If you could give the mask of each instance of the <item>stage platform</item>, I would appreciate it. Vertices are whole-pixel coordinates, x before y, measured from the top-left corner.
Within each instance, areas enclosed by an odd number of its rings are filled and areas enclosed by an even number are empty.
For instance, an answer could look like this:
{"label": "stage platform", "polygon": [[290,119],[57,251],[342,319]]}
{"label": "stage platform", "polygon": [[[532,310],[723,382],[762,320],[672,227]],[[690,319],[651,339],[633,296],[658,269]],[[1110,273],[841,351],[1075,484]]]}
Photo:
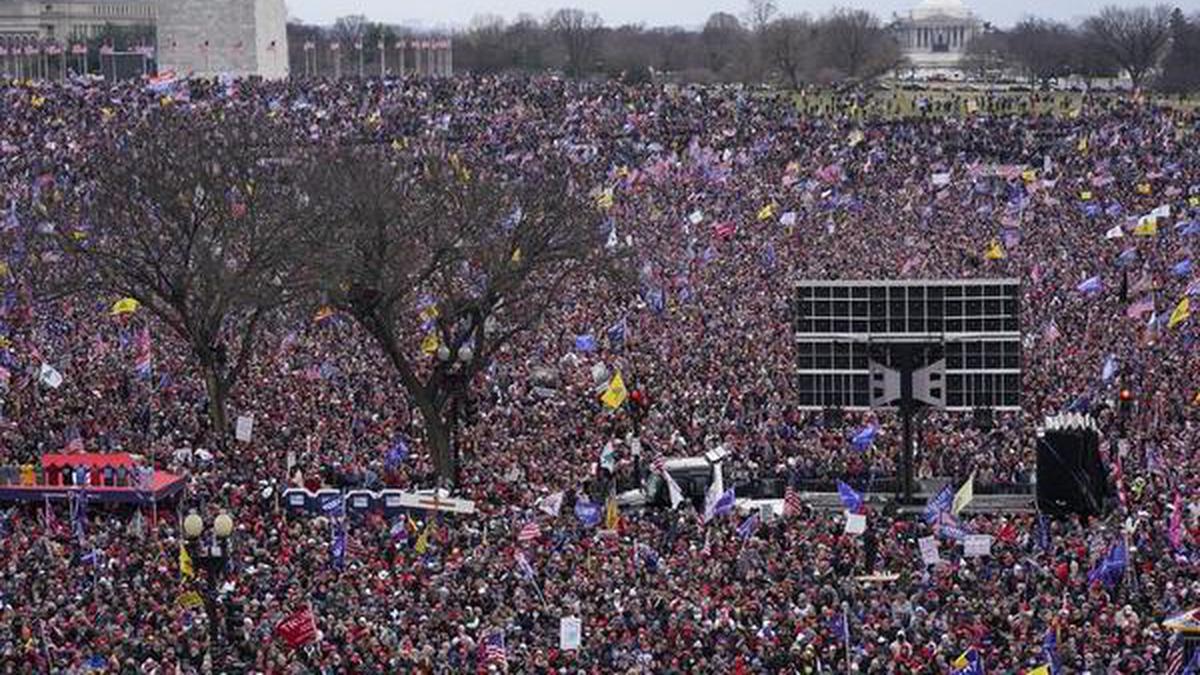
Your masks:
{"label": "stage platform", "polygon": [[77,453],[73,454],[49,454],[42,457],[41,483],[34,481],[31,471],[26,471],[22,481],[0,481],[0,502],[41,502],[47,500],[67,500],[71,494],[85,491],[89,502],[110,503],[150,504],[167,500],[181,492],[187,483],[184,477],[139,466],[132,455],[121,453],[100,454],[96,453]]}

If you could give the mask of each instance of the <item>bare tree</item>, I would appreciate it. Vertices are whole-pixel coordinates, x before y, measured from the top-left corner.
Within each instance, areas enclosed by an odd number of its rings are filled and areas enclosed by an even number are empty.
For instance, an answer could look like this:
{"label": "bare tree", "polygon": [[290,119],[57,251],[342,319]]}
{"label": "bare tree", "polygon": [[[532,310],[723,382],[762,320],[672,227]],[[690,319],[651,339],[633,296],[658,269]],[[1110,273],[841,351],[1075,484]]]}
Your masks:
{"label": "bare tree", "polygon": [[751,29],[756,33],[762,33],[778,12],[778,6],[774,0],[748,0],[746,8],[746,20]]}
{"label": "bare tree", "polygon": [[895,67],[899,62],[901,56],[898,45],[892,35],[885,30],[876,16],[864,10],[837,9],[822,19],[819,25],[819,53],[821,65],[831,68],[852,79],[875,77]]}
{"label": "bare tree", "polygon": [[456,483],[458,459],[451,433],[470,415],[469,388],[473,379],[512,338],[538,324],[572,280],[593,270],[592,259],[606,254],[598,209],[575,185],[568,165],[553,161],[515,177],[503,175],[494,168],[471,167],[435,151],[398,157],[391,149],[360,149],[338,151],[315,162],[311,182],[314,206],[304,239],[312,251],[306,256],[330,304],[351,316],[379,345],[420,414],[438,475],[445,483]]}
{"label": "bare tree", "polygon": [[1151,7],[1124,8],[1113,6],[1105,7],[1098,15],[1087,20],[1084,25],[1086,35],[1104,49],[1117,64],[1128,73],[1135,89],[1140,87],[1148,73],[1158,65],[1168,45],[1171,35],[1171,9],[1164,4]]}
{"label": "bare tree", "polygon": [[1165,91],[1179,93],[1200,90],[1200,14],[1189,21],[1178,7],[1172,12],[1171,29],[1172,36],[1170,49],[1163,61],[1161,76],[1157,85]]}
{"label": "bare tree", "polygon": [[725,73],[730,65],[744,52],[747,42],[747,34],[740,21],[733,15],[721,11],[711,15],[705,24],[700,36],[704,50],[705,66],[714,73],[719,74]]}
{"label": "bare tree", "polygon": [[784,17],[771,22],[764,32],[763,41],[766,57],[771,66],[775,68],[791,87],[798,89],[803,81],[806,70],[811,67],[812,57],[812,46],[817,33],[811,20],[805,15],[790,17]]}
{"label": "bare tree", "polygon": [[55,229],[46,243],[64,249],[78,274],[76,279],[113,296],[134,298],[191,350],[206,386],[211,424],[220,442],[226,431],[226,401],[248,366],[260,325],[300,293],[302,285],[292,269],[293,224],[302,209],[300,196],[272,144],[288,134],[261,114],[227,111],[219,118],[176,111],[168,107],[149,115],[126,134],[93,152],[84,168],[74,198],[63,203],[60,221],[82,225]]}
{"label": "bare tree", "polygon": [[993,30],[978,34],[967,43],[961,65],[964,70],[978,78],[985,79],[1011,66],[1013,60],[1008,41],[1008,34],[1000,31]]}
{"label": "bare tree", "polygon": [[547,27],[558,39],[565,50],[567,57],[567,71],[570,75],[577,76],[589,71],[594,64],[600,50],[603,23],[599,15],[572,8],[564,8],[555,12],[548,22]]}
{"label": "bare tree", "polygon": [[1072,61],[1080,44],[1074,31],[1066,24],[1033,18],[1027,18],[1015,26],[1007,35],[1007,44],[1012,60],[1019,64],[1030,78],[1045,85],[1053,78],[1063,77],[1071,73]]}

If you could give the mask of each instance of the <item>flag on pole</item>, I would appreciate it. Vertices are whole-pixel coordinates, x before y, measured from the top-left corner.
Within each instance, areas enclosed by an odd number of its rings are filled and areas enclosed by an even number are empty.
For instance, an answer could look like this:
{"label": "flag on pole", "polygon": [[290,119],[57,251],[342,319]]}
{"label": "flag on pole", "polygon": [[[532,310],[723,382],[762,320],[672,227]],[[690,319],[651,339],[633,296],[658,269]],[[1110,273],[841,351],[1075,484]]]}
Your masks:
{"label": "flag on pole", "polygon": [[140,307],[139,301],[131,297],[125,297],[115,302],[110,309],[110,316],[120,316],[135,313]]}
{"label": "flag on pole", "polygon": [[1128,561],[1127,550],[1123,540],[1113,545],[1105,557],[1088,573],[1088,582],[1093,583],[1097,581],[1103,582],[1106,587],[1113,588],[1123,577]]}
{"label": "flag on pole", "polygon": [[619,371],[613,377],[601,397],[603,404],[610,409],[614,410],[620,407],[627,400],[628,394],[623,379]]}
{"label": "flag on pole", "polygon": [[932,525],[939,520],[941,514],[950,510],[953,503],[953,493],[950,484],[945,484],[938,492],[930,496],[925,507],[923,514],[924,519],[927,524]]}
{"label": "flag on pole", "polygon": [[1053,627],[1047,629],[1044,638],[1042,652],[1048,666],[1051,675],[1058,675],[1061,668],[1061,664],[1057,650],[1057,633]]}
{"label": "flag on pole", "polygon": [[880,428],[876,423],[871,423],[855,434],[850,443],[854,449],[860,452],[867,450],[874,442],[879,432]]}
{"label": "flag on pole", "polygon": [[184,546],[181,543],[179,551],[179,565],[181,576],[185,578],[194,578],[194,569],[191,557]]}
{"label": "flag on pole", "polygon": [[1190,317],[1190,298],[1184,297],[1176,307],[1172,313],[1168,322],[1168,328],[1172,329],[1181,323],[1187,321]]}
{"label": "flag on pole", "polygon": [[537,521],[529,521],[519,529],[517,538],[520,543],[525,544],[535,541],[540,538],[541,534],[540,526]]}
{"label": "flag on pole", "polygon": [[971,647],[951,663],[953,675],[985,675],[984,664],[975,647]]}
{"label": "flag on pole", "polygon": [[760,514],[757,510],[744,519],[737,529],[738,536],[744,540],[748,539],[753,536],[761,523]]}
{"label": "flag on pole", "polygon": [[620,519],[618,506],[615,495],[611,495],[607,498],[605,513],[605,528],[609,530],[617,530]]}
{"label": "flag on pole", "polygon": [[993,239],[990,243],[984,255],[985,259],[992,261],[1002,260],[1006,258],[1006,254],[1002,246],[999,241]]}
{"label": "flag on pole", "polygon": [[973,500],[973,487],[975,472],[973,471],[966,481],[955,494],[951,509],[951,513],[956,516]]}
{"label": "flag on pole", "polygon": [[507,666],[507,652],[503,632],[497,631],[487,637],[484,642],[484,662],[490,664],[499,664],[503,666]]}
{"label": "flag on pole", "polygon": [[723,487],[722,483],[714,481],[710,486],[706,496],[703,518],[703,522],[707,523],[717,516],[726,514],[732,511],[736,500],[733,488],[723,491],[720,489]]}
{"label": "flag on pole", "polygon": [[785,490],[784,497],[783,514],[784,518],[801,514],[803,503],[799,492],[789,483]]}
{"label": "flag on pole", "polygon": [[840,480],[837,480],[837,488],[840,500],[845,508],[852,513],[860,513],[863,506],[863,498],[861,494],[854,490],[851,486]]}
{"label": "flag on pole", "polygon": [[539,500],[537,504],[538,509],[547,514],[553,517],[557,517],[560,512],[564,494],[561,490]]}

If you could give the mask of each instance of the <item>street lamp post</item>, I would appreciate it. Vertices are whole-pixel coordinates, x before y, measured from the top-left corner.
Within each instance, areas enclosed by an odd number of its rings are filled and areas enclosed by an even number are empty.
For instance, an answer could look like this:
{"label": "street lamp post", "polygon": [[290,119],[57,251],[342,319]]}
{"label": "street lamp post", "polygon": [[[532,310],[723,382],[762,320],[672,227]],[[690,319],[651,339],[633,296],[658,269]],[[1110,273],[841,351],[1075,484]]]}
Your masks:
{"label": "street lamp post", "polygon": [[452,362],[450,349],[443,344],[437,351],[438,359],[446,366],[449,380],[450,412],[450,443],[454,461],[454,483],[458,482],[460,454],[456,436],[458,426],[466,419],[469,393],[467,387],[470,367],[475,357],[474,351],[470,345],[462,345],[457,351],[457,366]]}
{"label": "street lamp post", "polygon": [[183,527],[190,556],[194,564],[204,572],[205,580],[203,598],[209,626],[209,651],[214,671],[218,668],[219,657],[222,653],[218,620],[219,587],[226,569],[230,551],[230,539],[233,529],[233,520],[228,514],[222,513],[215,517],[211,526],[211,536],[207,545],[201,544],[201,536],[204,531],[204,523],[201,516],[193,512],[184,519]]}

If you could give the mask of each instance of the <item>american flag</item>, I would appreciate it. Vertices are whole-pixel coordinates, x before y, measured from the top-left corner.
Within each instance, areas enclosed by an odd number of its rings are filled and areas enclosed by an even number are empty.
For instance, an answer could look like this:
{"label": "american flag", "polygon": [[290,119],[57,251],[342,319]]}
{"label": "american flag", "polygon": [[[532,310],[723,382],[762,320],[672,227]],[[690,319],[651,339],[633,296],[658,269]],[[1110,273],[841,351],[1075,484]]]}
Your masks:
{"label": "american flag", "polygon": [[537,540],[541,535],[540,525],[535,521],[530,521],[521,527],[518,533],[518,541],[522,543],[528,543]]}
{"label": "american flag", "polygon": [[1182,672],[1184,655],[1183,641],[1180,635],[1176,634],[1171,647],[1167,655],[1165,675],[1178,675]]}
{"label": "american flag", "polygon": [[795,490],[793,486],[789,484],[785,490],[783,512],[784,517],[788,517],[798,515],[802,510],[802,501],[799,492]]}
{"label": "american flag", "polygon": [[484,646],[484,659],[485,663],[495,663],[507,665],[507,651],[505,645],[504,636],[503,632],[494,632],[485,639]]}
{"label": "american flag", "polygon": [[75,44],[72,48],[72,54],[77,55],[86,55],[88,52],[87,46],[83,44]]}

